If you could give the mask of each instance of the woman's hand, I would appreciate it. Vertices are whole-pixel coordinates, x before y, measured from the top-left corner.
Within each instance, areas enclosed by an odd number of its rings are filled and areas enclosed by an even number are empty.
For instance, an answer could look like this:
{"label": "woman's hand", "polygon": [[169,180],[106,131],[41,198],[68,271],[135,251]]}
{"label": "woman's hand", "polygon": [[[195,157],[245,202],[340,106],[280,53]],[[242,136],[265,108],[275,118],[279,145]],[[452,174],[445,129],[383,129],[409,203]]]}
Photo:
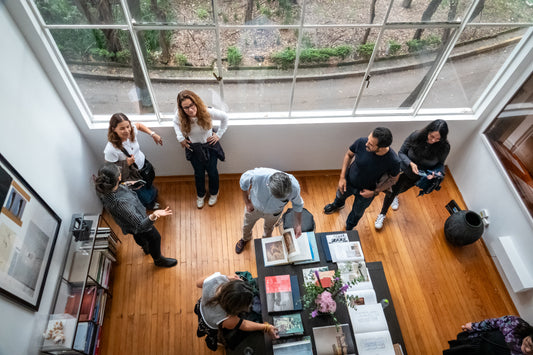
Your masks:
{"label": "woman's hand", "polygon": [[414,162],[410,162],[410,165],[413,172],[418,175],[419,173],[418,167],[417,166]]}
{"label": "woman's hand", "polygon": [[154,214],[157,218],[166,216],[171,215],[172,215],[172,211],[168,205],[165,209],[160,209],[153,212],[152,214]]}
{"label": "woman's hand", "polygon": [[267,325],[268,329],[265,333],[269,335],[272,339],[277,339],[279,338],[278,329],[272,325]]}
{"label": "woman's hand", "polygon": [[467,323],[461,326],[461,329],[464,331],[471,331],[472,329],[472,323],[470,322]]}
{"label": "woman's hand", "polygon": [[130,166],[135,163],[135,158],[132,154],[132,156],[126,158],[126,159],[128,166]]}
{"label": "woman's hand", "polygon": [[161,145],[162,147],[163,143],[162,137],[157,134],[153,134],[152,137],[154,141],[156,144],[157,145]]}
{"label": "woman's hand", "polygon": [[188,139],[184,139],[184,140],[180,142],[180,143],[183,148],[190,149],[190,145],[191,143]]}
{"label": "woman's hand", "polygon": [[215,132],[214,134],[213,132],[212,136],[208,137],[207,140],[207,144],[208,142],[211,146],[212,145],[216,144],[219,140],[220,139]]}

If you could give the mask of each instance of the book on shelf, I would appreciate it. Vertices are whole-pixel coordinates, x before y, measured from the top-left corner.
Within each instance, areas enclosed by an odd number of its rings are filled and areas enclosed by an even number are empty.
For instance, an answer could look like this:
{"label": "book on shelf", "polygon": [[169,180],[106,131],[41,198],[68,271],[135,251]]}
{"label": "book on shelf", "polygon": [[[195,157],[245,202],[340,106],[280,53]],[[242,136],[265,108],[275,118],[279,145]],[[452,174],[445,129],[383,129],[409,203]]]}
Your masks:
{"label": "book on shelf", "polygon": [[81,287],[73,287],[70,291],[70,295],[67,296],[67,299],[64,311],[64,313],[69,314],[75,317],[78,315],[78,310],[80,305],[82,289]]}
{"label": "book on shelf", "polygon": [[86,345],[88,340],[89,330],[89,322],[79,322],[77,326],[76,334],[73,347],[76,351],[77,350],[85,352]]}
{"label": "book on shelf", "polygon": [[85,282],[87,274],[87,268],[89,267],[89,263],[90,257],[89,253],[81,251],[77,251],[73,253],[72,260],[70,266],[68,281],[72,283],[81,283]]}
{"label": "book on shelf", "polygon": [[317,245],[316,236],[313,232],[303,232],[301,237],[296,240],[307,237],[310,249],[311,255],[311,259],[307,260],[297,261],[293,263],[296,265],[298,265],[311,263],[320,262],[320,258]]}
{"label": "book on shelf", "polygon": [[348,242],[340,242],[329,244],[330,251],[332,262],[358,261],[364,261],[364,256],[362,250],[361,245],[359,241],[350,241]]}
{"label": "book on shelf", "polygon": [[348,307],[350,317],[354,333],[358,355],[395,355],[392,341],[381,303],[376,304],[367,304],[359,306],[355,309]]}
{"label": "book on shelf", "polygon": [[337,265],[340,275],[341,279],[346,283],[358,280],[357,284],[350,284],[349,290],[373,289],[373,285],[365,262],[363,261],[350,261],[346,262],[338,262]]}
{"label": "book on shelf", "polygon": [[355,354],[355,347],[352,334],[348,324],[342,324],[339,326],[333,325],[313,328],[313,337],[317,355],[351,354]]}
{"label": "book on shelf", "polygon": [[82,322],[88,321],[92,318],[96,301],[97,295],[97,286],[90,286],[85,289],[81,304],[79,316],[79,321]]}
{"label": "book on shelf", "polygon": [[267,308],[269,313],[274,312],[301,310],[302,308],[299,289],[298,280],[296,275],[277,275],[275,276],[269,276],[265,277],[265,284],[267,303]]}
{"label": "book on shelf", "polygon": [[325,256],[327,262],[332,262],[332,256],[330,250],[330,245],[336,243],[345,242],[349,242],[348,236],[347,233],[335,233],[337,234],[333,234],[323,235],[321,238],[321,242],[322,246]]}
{"label": "book on shelf", "polygon": [[315,272],[319,272],[328,271],[328,266],[320,266],[322,267],[318,267],[306,268],[302,269],[302,272],[304,284],[312,283],[316,283],[317,279]]}
{"label": "book on shelf", "polygon": [[290,313],[292,314],[279,315],[273,316],[273,324],[278,330],[278,335],[281,337],[291,336],[298,335],[303,335],[304,329],[300,313]]}
{"label": "book on shelf", "polygon": [[282,339],[274,340],[272,348],[274,355],[313,355],[312,345],[310,336],[302,336],[304,337]]}
{"label": "book on shelf", "polygon": [[297,240],[295,237],[294,230],[292,228],[282,231],[284,235],[261,239],[263,255],[265,267],[270,266],[281,265],[303,261],[313,260],[313,257],[309,243],[307,233],[301,235]]}

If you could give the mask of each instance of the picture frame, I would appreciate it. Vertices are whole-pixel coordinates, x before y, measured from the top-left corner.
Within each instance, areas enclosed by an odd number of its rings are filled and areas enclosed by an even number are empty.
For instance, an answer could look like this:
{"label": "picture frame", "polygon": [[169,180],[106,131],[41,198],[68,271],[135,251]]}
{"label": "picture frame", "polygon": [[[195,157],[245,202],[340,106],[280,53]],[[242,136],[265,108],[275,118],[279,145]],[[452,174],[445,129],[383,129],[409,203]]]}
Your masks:
{"label": "picture frame", "polygon": [[38,310],[61,223],[61,219],[25,180],[7,160],[4,156],[0,153],[0,294],[9,299],[34,311]]}

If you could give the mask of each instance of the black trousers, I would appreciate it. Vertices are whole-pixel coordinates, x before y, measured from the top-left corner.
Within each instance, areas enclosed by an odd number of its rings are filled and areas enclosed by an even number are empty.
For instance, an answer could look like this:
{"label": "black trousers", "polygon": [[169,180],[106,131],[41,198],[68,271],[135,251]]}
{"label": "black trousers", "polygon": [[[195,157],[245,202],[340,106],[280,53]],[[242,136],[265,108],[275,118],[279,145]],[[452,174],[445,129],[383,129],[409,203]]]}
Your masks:
{"label": "black trousers", "polygon": [[151,255],[154,260],[158,259],[162,256],[161,253],[161,237],[159,233],[155,227],[152,227],[151,229],[145,232],[139,233],[133,235],[135,241],[138,245],[142,247],[147,244]]}

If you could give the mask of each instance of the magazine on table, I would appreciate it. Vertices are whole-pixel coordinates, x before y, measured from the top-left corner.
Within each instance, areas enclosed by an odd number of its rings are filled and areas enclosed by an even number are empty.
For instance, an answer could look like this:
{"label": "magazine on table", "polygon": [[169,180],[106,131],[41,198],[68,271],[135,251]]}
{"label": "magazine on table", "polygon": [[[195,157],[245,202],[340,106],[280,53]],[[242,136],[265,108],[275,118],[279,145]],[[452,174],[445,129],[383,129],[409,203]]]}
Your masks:
{"label": "magazine on table", "polygon": [[264,262],[266,267],[270,266],[281,265],[304,261],[312,260],[313,256],[309,242],[307,233],[303,233],[297,240],[294,233],[294,229],[290,228],[283,231],[284,235],[261,239]]}
{"label": "magazine on table", "polygon": [[334,325],[313,328],[313,337],[317,355],[323,355],[342,354],[351,355],[355,354],[355,347],[350,328],[348,324],[342,324],[338,326]]}
{"label": "magazine on table", "polygon": [[[337,265],[340,275],[341,279],[346,283],[350,282],[350,286],[349,290],[373,289],[373,285],[365,262],[363,261],[349,261],[347,262],[338,262]],[[353,280],[357,280],[357,283],[353,284]]]}
{"label": "magazine on table", "polygon": [[382,305],[378,303],[376,304],[370,304],[360,305],[355,309],[348,307],[350,317],[354,333],[358,355],[395,355],[394,348],[384,313]]}
{"label": "magazine on table", "polygon": [[351,242],[341,242],[333,243],[329,245],[332,262],[355,261],[364,261],[364,257],[361,246],[360,242],[356,241]]}

